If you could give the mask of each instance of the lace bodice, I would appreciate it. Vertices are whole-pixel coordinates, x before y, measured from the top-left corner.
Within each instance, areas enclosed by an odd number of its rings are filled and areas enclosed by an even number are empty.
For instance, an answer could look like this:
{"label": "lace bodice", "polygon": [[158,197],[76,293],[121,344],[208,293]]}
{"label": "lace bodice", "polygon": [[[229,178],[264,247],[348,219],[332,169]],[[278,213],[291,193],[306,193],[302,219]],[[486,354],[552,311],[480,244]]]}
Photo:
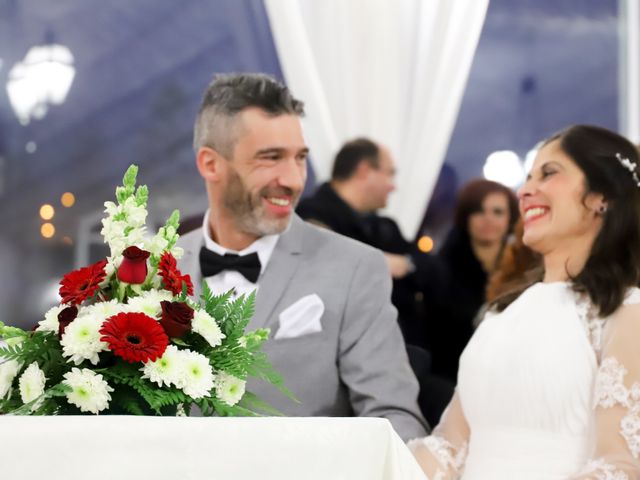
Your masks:
{"label": "lace bodice", "polygon": [[431,436],[409,443],[431,480],[463,479],[468,480],[490,478],[494,480],[519,479],[640,480],[640,289],[630,289],[622,306],[609,318],[600,318],[587,297],[573,292],[567,283],[533,285],[502,313],[488,313],[461,357],[457,392]]}

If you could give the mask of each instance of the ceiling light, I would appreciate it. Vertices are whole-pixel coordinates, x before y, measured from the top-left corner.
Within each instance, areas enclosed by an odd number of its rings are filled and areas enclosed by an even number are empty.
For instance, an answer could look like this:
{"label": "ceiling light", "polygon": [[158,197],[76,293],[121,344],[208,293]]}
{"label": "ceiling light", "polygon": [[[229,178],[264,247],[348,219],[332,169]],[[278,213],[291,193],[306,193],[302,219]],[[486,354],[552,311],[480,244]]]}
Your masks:
{"label": "ceiling light", "polygon": [[41,119],[47,112],[49,106],[62,104],[65,100],[75,76],[74,59],[72,54],[68,47],[57,44],[33,46],[27,53],[24,59],[13,66],[8,74],[7,91],[11,105],[20,122],[24,125],[28,124],[32,118]]}

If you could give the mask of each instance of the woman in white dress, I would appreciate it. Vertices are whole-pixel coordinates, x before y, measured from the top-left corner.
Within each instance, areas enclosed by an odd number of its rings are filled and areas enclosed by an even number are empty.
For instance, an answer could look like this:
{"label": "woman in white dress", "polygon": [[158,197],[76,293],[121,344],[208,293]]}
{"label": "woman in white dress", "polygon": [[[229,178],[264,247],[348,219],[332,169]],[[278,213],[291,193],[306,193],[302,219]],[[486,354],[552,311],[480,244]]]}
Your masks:
{"label": "woman in white dress", "polygon": [[590,126],[573,126],[550,138],[539,151],[531,171],[519,193],[520,209],[525,222],[524,243],[544,257],[544,267],[537,277],[512,294],[495,301],[461,357],[456,394],[431,436],[409,443],[429,479],[500,480],[623,480],[640,479],[640,288],[640,176],[638,152],[630,142],[613,132]]}

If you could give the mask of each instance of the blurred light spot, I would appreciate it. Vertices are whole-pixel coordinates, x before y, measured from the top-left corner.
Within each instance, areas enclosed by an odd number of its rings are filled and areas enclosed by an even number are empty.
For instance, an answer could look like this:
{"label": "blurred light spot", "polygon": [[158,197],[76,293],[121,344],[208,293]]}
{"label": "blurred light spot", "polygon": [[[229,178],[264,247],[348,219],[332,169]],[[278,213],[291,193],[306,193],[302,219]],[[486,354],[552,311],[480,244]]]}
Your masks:
{"label": "blurred light spot", "polygon": [[54,207],[49,204],[43,204],[40,208],[40,217],[44,220],[48,220],[52,219],[55,213]]}
{"label": "blurred light spot", "polygon": [[73,193],[69,192],[65,192],[61,197],[61,204],[65,207],[70,207],[74,205],[75,203],[75,197]]}
{"label": "blurred light spot", "polygon": [[483,172],[486,179],[498,182],[504,185],[512,188],[517,186],[524,180],[524,170],[523,165],[519,157],[515,152],[508,150],[492,152],[488,157],[483,168]]}
{"label": "blurred light spot", "polygon": [[68,245],[66,246],[71,246],[73,245],[73,241],[71,237],[67,236],[64,236],[62,239],[63,244]]}
{"label": "blurred light spot", "polygon": [[30,154],[32,154],[36,152],[37,150],[37,143],[34,141],[28,141],[25,147],[26,152]]}
{"label": "blurred light spot", "polygon": [[54,225],[48,222],[44,223],[41,227],[41,235],[45,238],[52,238],[55,233],[55,229]]}
{"label": "blurred light spot", "polygon": [[417,244],[418,248],[421,252],[428,253],[433,250],[434,244],[434,243],[433,239],[429,236],[425,235],[425,236],[420,237]]}

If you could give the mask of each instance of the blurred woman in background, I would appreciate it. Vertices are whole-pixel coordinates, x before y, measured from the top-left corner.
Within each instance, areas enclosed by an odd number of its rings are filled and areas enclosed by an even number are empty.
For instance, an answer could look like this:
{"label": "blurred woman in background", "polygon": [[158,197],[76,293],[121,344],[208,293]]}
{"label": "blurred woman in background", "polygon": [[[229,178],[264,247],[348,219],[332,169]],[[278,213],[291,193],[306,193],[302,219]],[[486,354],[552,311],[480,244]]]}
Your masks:
{"label": "blurred woman in background", "polygon": [[459,357],[473,332],[473,320],[486,299],[486,291],[488,279],[498,266],[508,238],[518,218],[518,207],[515,193],[504,185],[488,180],[478,179],[470,182],[461,189],[456,205],[454,225],[438,255],[444,273],[437,292],[424,292],[428,327],[428,339],[433,357],[433,371],[456,382]]}

